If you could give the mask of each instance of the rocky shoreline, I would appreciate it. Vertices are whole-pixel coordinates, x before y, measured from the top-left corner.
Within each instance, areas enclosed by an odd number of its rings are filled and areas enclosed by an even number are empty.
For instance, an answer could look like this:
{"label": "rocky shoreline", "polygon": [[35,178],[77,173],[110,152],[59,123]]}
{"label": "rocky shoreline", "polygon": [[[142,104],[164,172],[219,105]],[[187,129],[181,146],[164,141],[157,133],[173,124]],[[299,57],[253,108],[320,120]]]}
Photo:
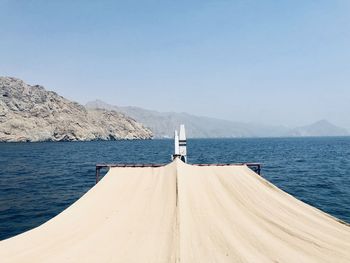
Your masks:
{"label": "rocky shoreline", "polygon": [[38,85],[32,86],[27,84],[20,79],[9,77],[0,77],[0,142],[29,142],[52,141],[81,141],[137,139],[150,139],[154,136],[151,131],[133,119],[121,113],[114,111],[99,109],[87,109],[78,103],[68,100],[52,91],[48,91],[43,87]]}

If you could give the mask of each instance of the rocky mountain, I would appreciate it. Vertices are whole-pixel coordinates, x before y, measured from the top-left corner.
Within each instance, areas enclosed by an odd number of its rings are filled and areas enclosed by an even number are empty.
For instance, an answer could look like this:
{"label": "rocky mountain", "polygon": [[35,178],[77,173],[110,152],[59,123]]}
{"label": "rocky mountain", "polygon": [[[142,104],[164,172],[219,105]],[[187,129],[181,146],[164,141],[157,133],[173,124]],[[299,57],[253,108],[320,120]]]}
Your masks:
{"label": "rocky mountain", "polygon": [[0,77],[0,141],[4,142],[33,141],[79,141],[102,140],[135,139],[148,139],[152,138],[152,132],[141,124],[119,112],[111,111],[103,109],[87,109],[83,106],[75,102],[70,101],[52,91],[47,91],[40,85],[31,86],[18,79],[9,77]]}
{"label": "rocky mountain", "polygon": [[186,125],[186,132],[189,138],[226,138],[249,137],[282,137],[305,136],[339,136],[348,135],[348,132],[344,129],[337,127],[326,121],[320,121],[309,126],[301,127],[295,129],[291,129],[281,126],[274,126],[252,123],[245,123],[198,116],[185,113],[167,112],[161,112],[149,110],[137,107],[122,107],[111,105],[99,100],[87,102],[86,107],[92,109],[106,109],[121,112],[133,118],[147,127],[152,130],[156,138],[166,138],[173,137],[173,133],[182,123]]}
{"label": "rocky mountain", "polygon": [[193,138],[226,138],[249,137],[262,137],[281,136],[289,130],[287,128],[280,126],[271,126],[259,124],[254,124],[230,121],[206,117],[197,116],[185,113],[167,112],[160,112],[134,107],[120,107],[108,104],[99,100],[86,103],[86,107],[92,109],[105,109],[119,111],[133,118],[152,130],[156,138],[168,138],[173,136],[174,130],[178,128],[180,124],[185,124],[188,137]]}
{"label": "rocky mountain", "polygon": [[334,125],[326,120],[321,120],[310,125],[295,128],[288,132],[287,136],[301,136],[305,137],[314,136],[345,136],[349,135],[348,131],[345,129]]}

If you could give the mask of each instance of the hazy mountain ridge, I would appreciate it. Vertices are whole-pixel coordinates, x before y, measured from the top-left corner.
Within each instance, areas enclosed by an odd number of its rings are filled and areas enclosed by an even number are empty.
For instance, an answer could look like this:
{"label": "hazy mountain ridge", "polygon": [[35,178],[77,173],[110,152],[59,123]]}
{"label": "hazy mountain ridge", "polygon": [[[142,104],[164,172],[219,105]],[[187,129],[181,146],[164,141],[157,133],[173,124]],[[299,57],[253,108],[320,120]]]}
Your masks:
{"label": "hazy mountain ridge", "polygon": [[10,142],[25,141],[78,141],[101,140],[134,139],[148,139],[152,137],[151,131],[143,126],[139,123],[121,113],[100,109],[96,110],[90,109],[88,110],[83,106],[75,102],[70,101],[52,91],[48,91],[43,87],[38,85],[30,86],[19,79],[8,77],[0,77],[0,141]]}
{"label": "hazy mountain ridge", "polygon": [[[167,138],[173,136],[173,131],[182,123],[186,125],[186,130],[188,137],[197,138],[226,138],[249,137],[272,137],[305,136],[337,136],[350,135],[345,129],[338,127],[327,122],[330,125],[325,125],[325,121],[315,123],[311,125],[312,129],[308,129],[307,126],[291,129],[281,126],[272,126],[260,124],[236,122],[231,121],[193,115],[185,113],[169,112],[161,112],[135,107],[122,107],[111,105],[99,100],[95,100],[87,103],[85,107],[95,109],[97,108],[113,110],[121,112],[133,118],[152,130],[156,138]],[[325,131],[324,127],[328,127]]]}
{"label": "hazy mountain ridge", "polygon": [[310,125],[298,127],[291,130],[287,135],[290,136],[296,137],[301,136],[305,137],[316,136],[345,136],[349,135],[348,131],[346,129],[338,127],[334,125],[326,120],[321,120],[319,121],[314,123]]}

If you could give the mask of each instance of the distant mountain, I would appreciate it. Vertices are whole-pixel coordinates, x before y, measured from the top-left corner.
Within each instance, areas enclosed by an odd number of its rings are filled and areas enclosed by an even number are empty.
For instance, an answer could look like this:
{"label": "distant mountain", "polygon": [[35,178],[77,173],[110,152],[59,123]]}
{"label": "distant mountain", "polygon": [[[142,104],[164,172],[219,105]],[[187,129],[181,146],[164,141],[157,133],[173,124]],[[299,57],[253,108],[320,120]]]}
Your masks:
{"label": "distant mountain", "polygon": [[321,120],[310,125],[295,128],[295,129],[290,130],[287,134],[287,136],[301,136],[305,137],[312,136],[345,136],[349,135],[348,131],[345,129],[334,125],[326,120]]}
{"label": "distant mountain", "polygon": [[310,136],[336,136],[349,135],[348,131],[338,127],[324,120],[320,121],[308,126],[300,127],[294,129],[290,129],[282,126],[274,126],[252,123],[235,122],[213,118],[197,116],[185,113],[169,112],[161,112],[135,107],[122,107],[111,105],[99,100],[95,100],[87,103],[85,107],[93,109],[102,109],[113,110],[124,113],[152,130],[155,138],[168,138],[173,137],[174,130],[178,128],[180,124],[185,124],[188,137],[193,138],[226,138],[249,137],[277,137]]}
{"label": "distant mountain", "polygon": [[87,109],[83,106],[75,102],[70,101],[60,96],[54,92],[45,90],[44,87],[38,85],[32,86],[25,83],[21,80],[9,77],[0,77],[0,142],[37,141],[77,141],[100,140],[135,139],[148,139],[152,137],[151,131],[143,126],[139,123],[121,113],[100,109]]}
{"label": "distant mountain", "polygon": [[133,118],[152,130],[156,138],[169,138],[173,136],[174,130],[178,128],[180,124],[185,124],[188,137],[193,138],[226,138],[249,137],[274,137],[281,136],[289,131],[287,128],[280,126],[272,126],[229,121],[206,117],[197,116],[185,113],[167,112],[160,112],[134,107],[120,107],[108,104],[99,100],[86,103],[86,108],[99,109],[106,109],[121,112]]}

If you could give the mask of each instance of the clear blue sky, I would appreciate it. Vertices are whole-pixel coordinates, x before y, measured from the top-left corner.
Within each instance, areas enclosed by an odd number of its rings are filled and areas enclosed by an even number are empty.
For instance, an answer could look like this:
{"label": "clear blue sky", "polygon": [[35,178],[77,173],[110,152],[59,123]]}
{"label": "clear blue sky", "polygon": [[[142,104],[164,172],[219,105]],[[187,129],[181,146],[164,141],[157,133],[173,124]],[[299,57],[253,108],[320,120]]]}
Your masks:
{"label": "clear blue sky", "polygon": [[291,126],[307,124],[320,119],[327,119],[350,130],[350,0],[341,0],[239,1],[140,1],[68,1],[0,0],[0,75],[18,77],[31,84],[40,84],[68,98],[82,103],[96,99],[119,105],[133,105],[163,111],[180,111],[232,120]]}

